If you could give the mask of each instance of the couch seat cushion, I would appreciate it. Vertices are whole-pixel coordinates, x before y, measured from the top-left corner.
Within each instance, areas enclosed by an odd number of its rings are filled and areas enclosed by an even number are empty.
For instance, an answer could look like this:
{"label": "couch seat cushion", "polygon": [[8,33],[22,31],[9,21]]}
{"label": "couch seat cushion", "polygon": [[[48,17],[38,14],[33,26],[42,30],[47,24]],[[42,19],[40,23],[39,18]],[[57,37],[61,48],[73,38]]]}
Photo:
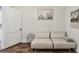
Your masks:
{"label": "couch seat cushion", "polygon": [[76,44],[73,42],[68,42],[64,39],[52,39],[52,40],[54,44],[54,48],[57,49],[64,49],[75,48]]}
{"label": "couch seat cushion", "polygon": [[34,39],[32,43],[31,44],[31,48],[42,49],[49,49],[53,48],[53,45],[50,39]]}

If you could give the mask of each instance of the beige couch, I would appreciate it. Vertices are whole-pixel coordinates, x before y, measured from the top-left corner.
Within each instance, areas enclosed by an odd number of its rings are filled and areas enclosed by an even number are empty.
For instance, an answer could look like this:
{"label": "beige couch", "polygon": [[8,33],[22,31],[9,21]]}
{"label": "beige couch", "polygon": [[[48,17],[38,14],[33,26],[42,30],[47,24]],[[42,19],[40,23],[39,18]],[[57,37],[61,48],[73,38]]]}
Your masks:
{"label": "beige couch", "polygon": [[31,44],[31,48],[40,49],[52,49],[53,47],[53,45],[49,37],[49,32],[40,32],[35,34],[35,38]]}
{"label": "beige couch", "polygon": [[75,48],[76,47],[76,43],[74,42],[68,42],[66,38],[65,37],[65,32],[51,32],[51,40],[53,41],[54,45],[54,49],[66,49]]}
{"label": "beige couch", "polygon": [[31,48],[38,49],[66,49],[75,48],[76,46],[77,45],[73,42],[68,42],[65,37],[65,32],[51,32],[51,36],[49,32],[40,32],[35,34],[36,38],[32,41],[31,46]]}

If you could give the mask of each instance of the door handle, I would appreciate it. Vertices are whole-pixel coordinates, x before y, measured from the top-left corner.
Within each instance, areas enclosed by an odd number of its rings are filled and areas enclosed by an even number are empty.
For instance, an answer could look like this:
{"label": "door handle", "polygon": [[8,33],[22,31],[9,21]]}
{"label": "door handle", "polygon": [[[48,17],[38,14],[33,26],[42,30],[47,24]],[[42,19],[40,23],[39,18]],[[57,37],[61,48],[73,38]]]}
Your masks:
{"label": "door handle", "polygon": [[22,28],[20,28],[20,31],[22,31]]}

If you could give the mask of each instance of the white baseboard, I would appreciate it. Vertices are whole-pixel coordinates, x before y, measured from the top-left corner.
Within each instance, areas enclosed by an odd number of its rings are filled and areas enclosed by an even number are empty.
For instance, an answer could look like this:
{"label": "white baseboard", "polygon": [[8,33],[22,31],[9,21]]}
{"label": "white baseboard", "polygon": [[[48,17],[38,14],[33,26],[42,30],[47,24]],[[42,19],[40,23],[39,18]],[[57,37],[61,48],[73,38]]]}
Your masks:
{"label": "white baseboard", "polygon": [[29,42],[25,39],[21,39],[23,40],[20,42],[24,43],[28,43]]}

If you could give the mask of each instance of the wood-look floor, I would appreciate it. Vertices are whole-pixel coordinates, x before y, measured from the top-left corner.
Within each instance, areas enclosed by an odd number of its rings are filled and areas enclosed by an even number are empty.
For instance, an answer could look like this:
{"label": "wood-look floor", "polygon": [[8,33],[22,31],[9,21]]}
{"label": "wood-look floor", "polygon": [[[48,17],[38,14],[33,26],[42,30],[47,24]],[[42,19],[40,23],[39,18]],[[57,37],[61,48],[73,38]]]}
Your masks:
{"label": "wood-look floor", "polygon": [[2,50],[0,50],[0,53],[76,53],[75,50],[69,50],[71,51],[67,50],[37,50],[36,52],[33,50],[31,50],[31,45],[27,43],[20,43],[18,44],[17,44],[6,49]]}

